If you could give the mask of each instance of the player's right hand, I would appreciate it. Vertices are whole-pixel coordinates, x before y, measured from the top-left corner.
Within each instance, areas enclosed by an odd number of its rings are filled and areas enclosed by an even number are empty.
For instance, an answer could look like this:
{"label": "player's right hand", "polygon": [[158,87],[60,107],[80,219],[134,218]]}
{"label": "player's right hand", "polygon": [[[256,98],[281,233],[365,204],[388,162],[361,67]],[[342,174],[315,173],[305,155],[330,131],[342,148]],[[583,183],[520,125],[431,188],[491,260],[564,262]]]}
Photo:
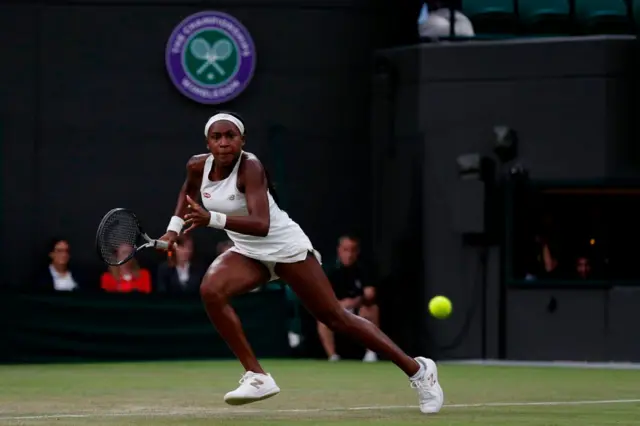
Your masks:
{"label": "player's right hand", "polygon": [[[178,240],[178,235],[176,232],[172,231],[167,231],[163,236],[158,239],[158,240],[165,241],[169,243],[169,247],[166,251],[173,253],[175,250],[176,244],[177,238]],[[164,249],[160,248],[158,248],[158,250],[165,251]]]}

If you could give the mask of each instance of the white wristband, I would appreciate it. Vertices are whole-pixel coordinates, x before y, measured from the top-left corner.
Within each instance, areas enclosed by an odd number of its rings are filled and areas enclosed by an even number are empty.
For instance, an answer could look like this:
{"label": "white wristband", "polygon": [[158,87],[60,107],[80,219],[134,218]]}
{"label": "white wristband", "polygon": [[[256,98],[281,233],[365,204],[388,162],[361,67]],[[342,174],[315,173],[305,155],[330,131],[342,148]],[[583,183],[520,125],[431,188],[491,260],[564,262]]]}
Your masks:
{"label": "white wristband", "polygon": [[185,221],[181,218],[177,216],[172,216],[172,217],[167,228],[167,232],[170,231],[176,232],[176,233],[180,234],[184,225]]}
{"label": "white wristband", "polygon": [[227,219],[227,215],[222,213],[210,211],[210,221],[208,226],[213,228],[220,229],[224,229]]}

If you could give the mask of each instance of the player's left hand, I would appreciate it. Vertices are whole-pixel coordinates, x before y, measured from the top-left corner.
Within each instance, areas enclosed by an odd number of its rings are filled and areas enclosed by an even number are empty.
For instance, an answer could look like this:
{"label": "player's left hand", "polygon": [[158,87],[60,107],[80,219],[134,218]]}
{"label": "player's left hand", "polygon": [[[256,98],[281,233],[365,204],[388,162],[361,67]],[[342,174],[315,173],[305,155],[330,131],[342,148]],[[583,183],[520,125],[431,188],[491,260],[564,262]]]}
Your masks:
{"label": "player's left hand", "polygon": [[209,225],[211,218],[211,213],[203,208],[200,204],[196,202],[187,195],[186,198],[188,205],[189,212],[184,216],[186,229],[182,232],[185,234],[198,227],[205,227]]}

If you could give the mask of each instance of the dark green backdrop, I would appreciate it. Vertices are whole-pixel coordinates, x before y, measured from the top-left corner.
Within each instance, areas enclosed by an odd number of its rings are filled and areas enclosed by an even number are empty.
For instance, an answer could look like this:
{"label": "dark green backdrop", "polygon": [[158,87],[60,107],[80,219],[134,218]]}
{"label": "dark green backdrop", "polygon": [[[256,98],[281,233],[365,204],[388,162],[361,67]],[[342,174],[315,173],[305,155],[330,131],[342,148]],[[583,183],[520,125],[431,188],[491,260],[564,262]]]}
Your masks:
{"label": "dark green backdrop", "polygon": [[[198,298],[181,298],[152,295],[126,295],[104,294],[93,295],[71,294],[49,294],[31,295],[15,293],[2,293],[0,301],[0,337],[1,341],[0,362],[35,362],[88,360],[127,360],[225,357],[231,357],[232,353],[211,325]],[[233,302],[257,354],[262,357],[279,357],[289,355],[287,336],[287,304],[283,289],[246,294],[237,298]]]}

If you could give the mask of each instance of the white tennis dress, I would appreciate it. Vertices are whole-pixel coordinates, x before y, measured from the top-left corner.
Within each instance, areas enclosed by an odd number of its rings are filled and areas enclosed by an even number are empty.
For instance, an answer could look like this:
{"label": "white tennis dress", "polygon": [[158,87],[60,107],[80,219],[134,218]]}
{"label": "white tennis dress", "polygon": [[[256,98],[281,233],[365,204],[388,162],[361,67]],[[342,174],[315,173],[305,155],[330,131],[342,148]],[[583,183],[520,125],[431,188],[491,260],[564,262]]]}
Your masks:
{"label": "white tennis dress", "polygon": [[[309,239],[298,224],[292,220],[286,212],[280,209],[269,192],[268,197],[270,217],[270,228],[266,237],[253,236],[225,230],[229,238],[234,244],[231,250],[253,259],[260,261],[267,267],[271,275],[271,280],[277,279],[274,269],[276,263],[292,263],[305,260],[309,252],[313,253],[320,263],[322,257],[313,247]],[[206,159],[201,186],[201,195],[204,207],[208,210],[223,213],[230,217],[237,216],[249,216],[245,195],[239,191],[237,187],[238,171],[243,157],[242,152],[240,158],[236,163],[231,173],[226,179],[214,182],[209,179],[209,174],[213,165],[214,158],[212,154]]]}

